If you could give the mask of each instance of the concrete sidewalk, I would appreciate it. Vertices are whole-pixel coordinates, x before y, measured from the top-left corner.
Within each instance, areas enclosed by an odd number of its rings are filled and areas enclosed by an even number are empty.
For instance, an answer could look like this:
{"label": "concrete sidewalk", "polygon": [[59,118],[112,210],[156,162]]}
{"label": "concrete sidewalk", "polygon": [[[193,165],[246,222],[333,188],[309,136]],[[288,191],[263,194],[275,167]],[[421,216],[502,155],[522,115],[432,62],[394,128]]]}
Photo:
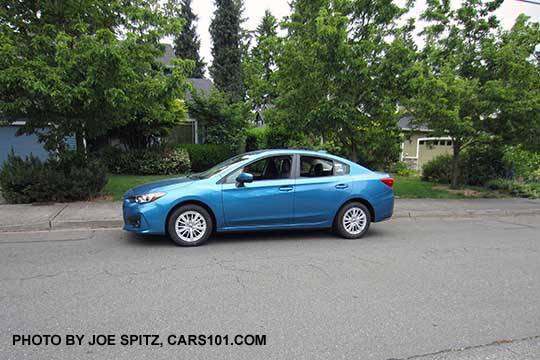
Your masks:
{"label": "concrete sidewalk", "polygon": [[70,203],[48,204],[47,205],[35,204],[0,205],[0,231],[26,231],[49,230],[88,228],[119,228],[123,225],[122,212],[122,202],[75,202]]}
{"label": "concrete sidewalk", "polygon": [[[75,202],[59,204],[35,205],[26,204],[22,205],[0,205],[0,231],[26,231],[92,228],[119,228],[123,225],[121,206],[121,202]],[[540,215],[540,200],[516,199],[465,199],[461,200],[439,199],[397,199],[394,214],[395,218],[411,217],[415,218],[434,217],[458,217]]]}

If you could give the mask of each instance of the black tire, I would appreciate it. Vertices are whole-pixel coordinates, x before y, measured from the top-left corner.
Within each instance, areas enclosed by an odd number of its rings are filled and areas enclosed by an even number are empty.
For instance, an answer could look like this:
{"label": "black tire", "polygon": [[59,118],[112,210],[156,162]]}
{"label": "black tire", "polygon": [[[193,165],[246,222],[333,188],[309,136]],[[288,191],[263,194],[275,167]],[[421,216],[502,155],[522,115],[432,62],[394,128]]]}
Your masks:
{"label": "black tire", "polygon": [[[212,218],[206,209],[200,206],[192,204],[187,204],[174,210],[169,217],[167,224],[167,228],[169,236],[177,245],[184,246],[198,246],[207,241],[213,232],[214,226]],[[187,241],[178,234],[176,230],[176,223],[178,218],[185,214],[187,217],[191,216],[197,212],[204,219],[206,227],[201,237],[195,236],[196,240]]]}
{"label": "black tire", "polygon": [[[351,202],[346,204],[341,208],[336,217],[334,225],[335,232],[340,236],[344,238],[351,239],[357,239],[362,237],[368,232],[371,221],[371,214],[368,208],[364,204],[357,202]],[[363,219],[365,219],[365,222],[360,232],[356,233],[356,231],[351,232],[345,227],[343,219],[346,213],[353,208],[359,209],[359,214],[363,214]]]}

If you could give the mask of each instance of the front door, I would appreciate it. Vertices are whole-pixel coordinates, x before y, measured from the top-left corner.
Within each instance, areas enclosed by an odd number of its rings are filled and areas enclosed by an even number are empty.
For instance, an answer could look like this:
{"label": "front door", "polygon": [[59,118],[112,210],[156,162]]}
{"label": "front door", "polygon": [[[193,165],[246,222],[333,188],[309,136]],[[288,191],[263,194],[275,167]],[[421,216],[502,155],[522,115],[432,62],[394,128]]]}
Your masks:
{"label": "front door", "polygon": [[[222,193],[225,222],[227,227],[245,227],[285,225],[290,224],[293,216],[294,182],[292,175],[292,155],[269,157],[259,160],[236,171],[227,177],[222,185]],[[254,178],[254,182],[241,185],[236,183],[236,177],[242,172],[251,173]]]}

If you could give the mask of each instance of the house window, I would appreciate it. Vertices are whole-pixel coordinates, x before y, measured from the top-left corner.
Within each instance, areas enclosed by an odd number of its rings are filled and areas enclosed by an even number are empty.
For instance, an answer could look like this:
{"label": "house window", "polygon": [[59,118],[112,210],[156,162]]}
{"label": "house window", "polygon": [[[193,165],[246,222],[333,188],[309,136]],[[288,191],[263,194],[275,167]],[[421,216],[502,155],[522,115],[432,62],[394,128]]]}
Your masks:
{"label": "house window", "polygon": [[425,141],[424,140],[420,140],[419,143],[419,145],[424,145]]}

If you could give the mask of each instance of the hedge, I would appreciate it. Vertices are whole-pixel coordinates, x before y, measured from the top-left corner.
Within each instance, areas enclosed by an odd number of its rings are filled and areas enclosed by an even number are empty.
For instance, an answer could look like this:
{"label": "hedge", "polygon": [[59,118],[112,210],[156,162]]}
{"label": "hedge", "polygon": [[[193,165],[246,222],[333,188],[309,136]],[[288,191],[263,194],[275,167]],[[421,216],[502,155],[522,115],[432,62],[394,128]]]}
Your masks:
{"label": "hedge", "polygon": [[100,151],[100,157],[103,159],[110,173],[119,174],[144,175],[170,175],[186,173],[190,171],[191,165],[188,153],[183,149],[168,149],[164,148],[128,150],[126,151],[116,147],[106,147]]}
{"label": "hedge", "polygon": [[23,158],[11,153],[0,171],[0,184],[3,196],[8,203],[59,202],[89,199],[98,195],[107,182],[106,167],[99,161],[95,159],[90,159],[83,155],[68,152],[61,154],[60,159],[51,158],[43,161],[33,155]]}
{"label": "hedge", "polygon": [[233,156],[236,154],[236,149],[234,146],[217,144],[183,144],[178,146],[179,149],[184,149],[188,152],[191,163],[192,171],[197,172],[205,171],[216,164]]}

